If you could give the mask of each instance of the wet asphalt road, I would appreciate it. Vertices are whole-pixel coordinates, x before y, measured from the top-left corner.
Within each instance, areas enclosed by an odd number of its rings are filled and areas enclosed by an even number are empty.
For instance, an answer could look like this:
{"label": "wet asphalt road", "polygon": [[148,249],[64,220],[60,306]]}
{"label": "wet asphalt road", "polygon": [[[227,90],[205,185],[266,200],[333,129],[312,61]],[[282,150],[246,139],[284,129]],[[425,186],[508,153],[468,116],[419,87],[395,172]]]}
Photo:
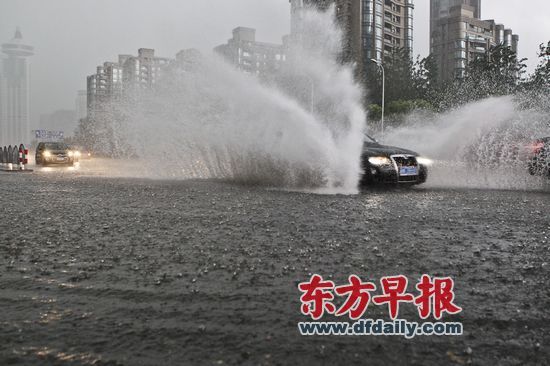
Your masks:
{"label": "wet asphalt road", "polygon": [[[0,174],[1,204],[0,235],[0,365],[188,365],[197,364],[314,365],[407,365],[548,365],[550,361],[550,197],[547,191],[530,191],[417,188],[410,190],[371,191],[355,196],[336,196],[296,193],[233,185],[214,181],[154,181],[142,179],[91,177],[65,172],[37,173],[26,175]],[[301,337],[296,324],[303,320],[296,283],[307,279],[314,272],[342,284],[350,274],[377,281],[381,276],[403,274],[414,280],[424,273],[454,277],[457,303],[465,311],[446,320],[463,322],[465,334],[459,337],[418,337],[410,341],[400,337]],[[411,321],[419,321],[414,308],[404,305],[399,316]],[[366,314],[372,318],[387,318],[387,310],[374,308]]]}

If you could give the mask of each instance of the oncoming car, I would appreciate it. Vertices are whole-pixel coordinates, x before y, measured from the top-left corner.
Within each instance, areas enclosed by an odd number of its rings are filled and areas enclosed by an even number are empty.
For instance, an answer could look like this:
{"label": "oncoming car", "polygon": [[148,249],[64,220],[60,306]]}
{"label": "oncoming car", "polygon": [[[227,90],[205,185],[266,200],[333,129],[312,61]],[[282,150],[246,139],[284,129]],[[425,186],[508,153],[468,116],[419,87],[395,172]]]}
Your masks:
{"label": "oncoming car", "polygon": [[428,168],[433,162],[429,159],[420,157],[418,153],[404,149],[380,144],[376,140],[369,136],[365,136],[365,140],[362,155],[362,161],[363,175],[360,182],[360,186],[367,186],[377,184],[414,185],[425,183],[428,177]]}
{"label": "oncoming car", "polygon": [[550,177],[550,137],[535,140],[531,146],[531,150],[532,156],[530,160],[528,168],[531,175],[534,175]]}
{"label": "oncoming car", "polygon": [[76,161],[84,160],[88,160],[92,158],[92,154],[91,151],[81,146],[75,145],[70,146],[70,147],[73,152],[76,159]]}
{"label": "oncoming car", "polygon": [[49,165],[60,164],[73,166],[75,162],[75,152],[69,148],[67,144],[60,142],[42,142],[38,144],[36,151],[35,158],[36,165]]}

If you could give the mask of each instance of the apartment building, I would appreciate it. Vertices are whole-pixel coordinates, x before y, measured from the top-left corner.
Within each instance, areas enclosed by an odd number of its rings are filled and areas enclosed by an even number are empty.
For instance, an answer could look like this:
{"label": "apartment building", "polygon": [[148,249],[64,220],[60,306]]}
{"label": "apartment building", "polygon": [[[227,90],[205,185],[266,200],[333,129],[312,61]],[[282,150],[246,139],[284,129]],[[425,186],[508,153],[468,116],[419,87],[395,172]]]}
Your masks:
{"label": "apartment building", "polygon": [[383,62],[385,57],[400,49],[405,49],[412,58],[413,40],[413,17],[414,7],[413,0],[291,0],[291,39],[295,40],[300,38],[302,12],[308,7],[312,6],[324,11],[334,6],[335,16],[344,32],[344,37],[342,51],[342,58],[344,62],[355,62],[365,70],[372,59]]}
{"label": "apartment building", "polygon": [[256,30],[252,28],[239,27],[234,29],[232,38],[225,44],[216,47],[214,51],[225,58],[229,62],[244,72],[261,76],[265,76],[272,75],[278,71],[286,59],[287,38],[283,38],[283,44],[276,44],[256,41]]}
{"label": "apartment building", "polygon": [[514,52],[518,52],[519,36],[502,24],[498,24],[493,20],[481,20],[481,0],[431,0],[431,28],[430,32],[431,52],[434,56],[438,66],[440,80],[450,80],[463,78],[466,74],[468,65],[471,61],[488,53],[491,48],[497,45],[509,46]]}
{"label": "apartment building", "polygon": [[95,74],[87,77],[87,112],[89,118],[93,118],[98,112],[102,112],[108,103],[118,101],[124,96],[132,95],[140,90],[151,88],[159,79],[162,73],[162,69],[172,61],[168,58],[156,57],[154,49],[140,48],[137,56],[129,55],[119,55],[118,62],[106,62],[102,65],[97,67]]}

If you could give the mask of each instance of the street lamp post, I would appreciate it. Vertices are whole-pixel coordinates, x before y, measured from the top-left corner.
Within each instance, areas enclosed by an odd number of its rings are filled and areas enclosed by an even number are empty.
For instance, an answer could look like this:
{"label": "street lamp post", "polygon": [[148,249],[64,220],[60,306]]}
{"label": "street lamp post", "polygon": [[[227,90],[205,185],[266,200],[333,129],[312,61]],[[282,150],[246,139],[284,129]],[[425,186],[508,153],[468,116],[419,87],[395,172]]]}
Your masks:
{"label": "street lamp post", "polygon": [[381,124],[382,136],[384,133],[384,122],[385,102],[385,70],[382,64],[382,62],[375,59],[371,59],[372,63],[373,62],[381,69],[382,73],[382,109],[381,120]]}

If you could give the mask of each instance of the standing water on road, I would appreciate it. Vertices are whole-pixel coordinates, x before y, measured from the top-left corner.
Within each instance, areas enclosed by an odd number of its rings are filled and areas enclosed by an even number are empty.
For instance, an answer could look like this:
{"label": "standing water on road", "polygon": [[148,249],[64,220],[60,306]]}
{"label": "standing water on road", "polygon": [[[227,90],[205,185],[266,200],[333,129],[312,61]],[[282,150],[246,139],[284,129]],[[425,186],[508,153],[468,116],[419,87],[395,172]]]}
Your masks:
{"label": "standing water on road", "polygon": [[290,50],[285,67],[275,80],[261,80],[255,76],[246,74],[227,64],[216,56],[194,53],[193,59],[178,60],[152,92],[137,93],[121,106],[112,107],[113,116],[110,129],[114,130],[114,140],[119,151],[132,151],[143,168],[131,173],[148,177],[175,178],[211,178],[290,189],[316,189],[342,193],[356,192],[360,169],[360,156],[365,116],[362,106],[362,90],[354,81],[352,68],[338,63],[341,45],[341,32],[333,22],[333,12],[322,13],[307,11],[304,15],[304,47],[295,47]]}

